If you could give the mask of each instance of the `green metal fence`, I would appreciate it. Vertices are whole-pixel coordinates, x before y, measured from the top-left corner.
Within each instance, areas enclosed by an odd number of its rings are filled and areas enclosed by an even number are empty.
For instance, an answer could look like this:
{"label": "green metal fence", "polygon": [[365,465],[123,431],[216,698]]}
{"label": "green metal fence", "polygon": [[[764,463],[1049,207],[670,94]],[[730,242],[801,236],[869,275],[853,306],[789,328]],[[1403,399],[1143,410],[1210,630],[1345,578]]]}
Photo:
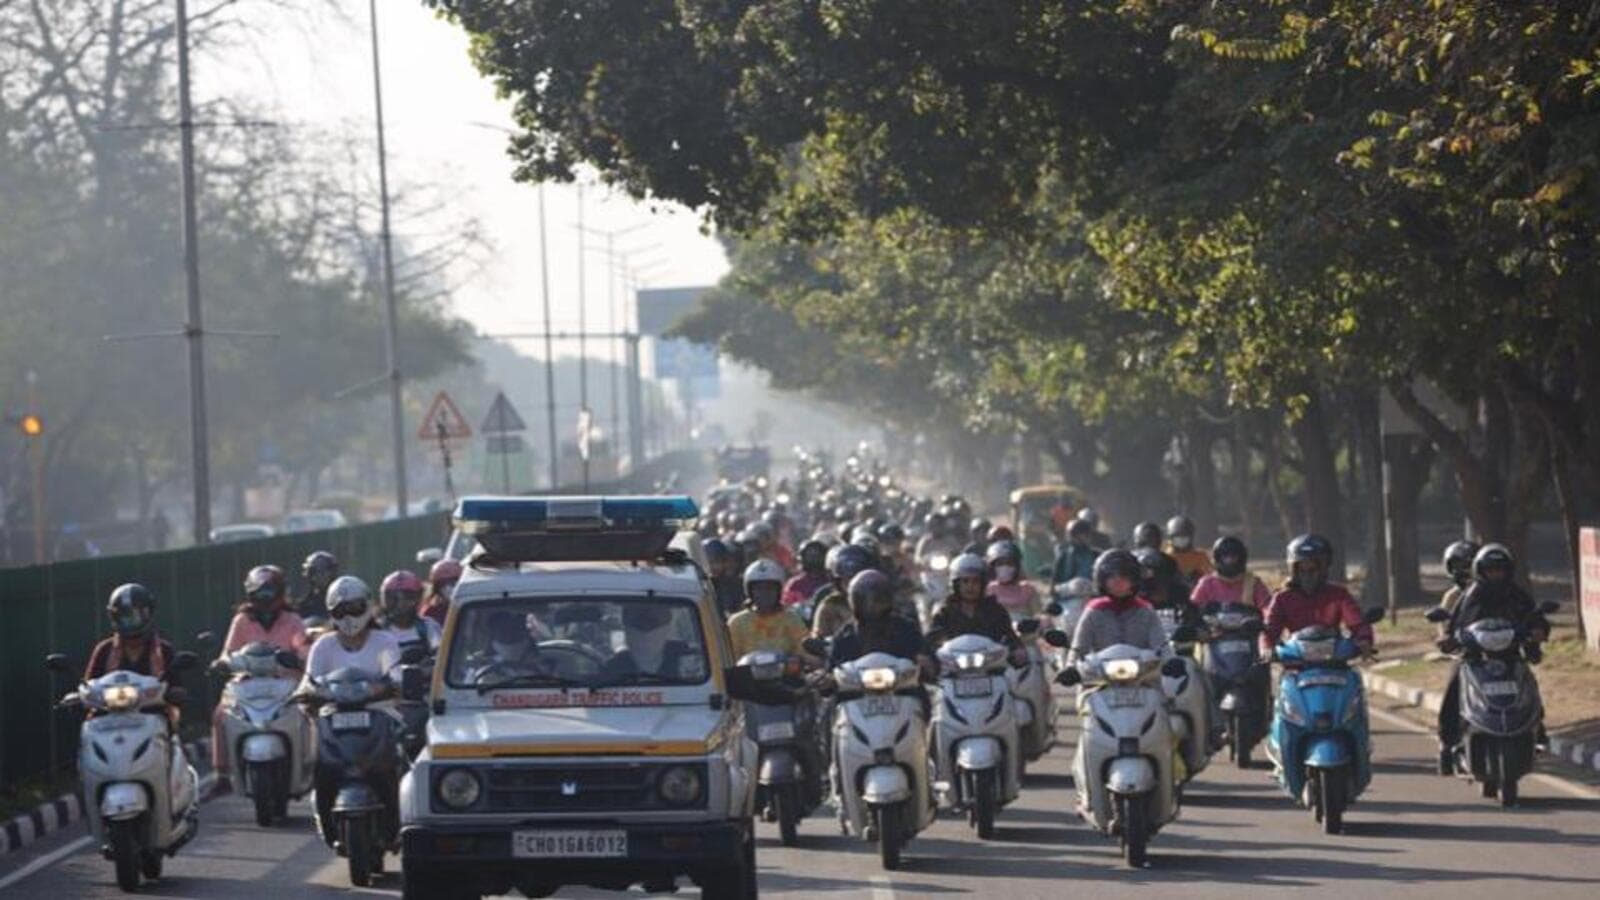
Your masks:
{"label": "green metal fence", "polygon": [[[196,649],[194,635],[206,629],[222,634],[240,597],[242,577],[253,566],[272,562],[296,578],[302,558],[316,549],[330,550],[340,559],[343,572],[360,576],[374,586],[389,570],[414,566],[417,549],[442,544],[449,531],[448,515],[439,514],[327,531],[277,536],[267,539],[154,553],[92,559],[0,571],[0,784],[8,785],[70,762],[76,750],[78,717],[53,711],[54,699],[71,686],[48,674],[42,660],[48,652],[65,652],[81,667],[94,643],[107,633],[103,608],[111,588],[130,581],[147,585],[157,596],[157,623],[162,634],[180,649]],[[209,712],[193,701],[185,714],[200,722]],[[201,695],[201,676],[196,673],[185,681]]]}

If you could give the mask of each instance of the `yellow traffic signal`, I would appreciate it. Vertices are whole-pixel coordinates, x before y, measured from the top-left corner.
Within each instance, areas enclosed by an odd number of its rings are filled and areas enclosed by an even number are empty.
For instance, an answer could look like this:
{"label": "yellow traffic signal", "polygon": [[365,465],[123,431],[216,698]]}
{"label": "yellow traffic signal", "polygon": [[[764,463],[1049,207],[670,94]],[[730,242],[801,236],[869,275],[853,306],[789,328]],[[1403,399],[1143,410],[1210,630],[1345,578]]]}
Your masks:
{"label": "yellow traffic signal", "polygon": [[28,437],[38,437],[42,435],[44,431],[42,420],[39,416],[32,414],[28,414],[21,417],[19,421],[19,425],[23,434]]}

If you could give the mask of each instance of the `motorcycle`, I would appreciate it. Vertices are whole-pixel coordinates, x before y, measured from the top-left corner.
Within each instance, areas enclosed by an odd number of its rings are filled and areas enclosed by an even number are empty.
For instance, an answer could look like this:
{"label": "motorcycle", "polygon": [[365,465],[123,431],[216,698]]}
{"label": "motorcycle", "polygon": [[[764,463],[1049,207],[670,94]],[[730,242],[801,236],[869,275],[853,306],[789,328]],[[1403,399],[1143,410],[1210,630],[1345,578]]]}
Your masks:
{"label": "motorcycle", "polygon": [[317,743],[312,722],[299,705],[293,702],[297,679],[282,676],[283,670],[298,671],[304,667],[296,654],[263,642],[254,642],[219,661],[221,669],[232,675],[220,699],[222,736],[242,780],[242,791],[253,800],[257,825],[267,827],[286,815],[289,800],[302,798],[313,789],[317,758]]}
{"label": "motorcycle", "polygon": [[1006,673],[1014,703],[1020,736],[1021,762],[1024,768],[1026,763],[1038,760],[1054,746],[1059,713],[1050,678],[1051,660],[1041,651],[1038,640],[1041,623],[1035,618],[1013,616],[1014,625],[1022,639],[1028,660],[1020,667],[1008,668]]}
{"label": "motorcycle", "polygon": [[[819,710],[815,692],[807,688],[794,688],[789,703],[744,703],[748,735],[759,747],[757,808],[778,825],[783,846],[795,846],[799,822],[811,814],[822,802],[822,773],[826,758],[819,727]],[[739,665],[748,667],[756,681],[777,683],[794,674],[785,655],[770,651],[755,651],[740,658]]]}
{"label": "motorcycle", "polygon": [[[1358,645],[1335,628],[1317,625],[1302,629],[1278,645],[1274,654],[1284,667],[1266,749],[1276,768],[1275,775],[1289,795],[1309,809],[1328,835],[1342,832],[1345,809],[1368,787],[1371,777],[1369,724],[1361,676],[1348,665],[1361,654]],[[1385,611],[1375,608],[1367,611],[1363,618],[1370,623],[1381,620]]]}
{"label": "motorcycle", "polygon": [[[1454,638],[1462,657],[1458,676],[1463,738],[1454,746],[1454,770],[1479,784],[1484,798],[1498,797],[1504,807],[1517,805],[1519,779],[1533,770],[1536,739],[1543,715],[1542,700],[1532,666],[1540,657],[1528,633],[1504,619],[1482,619],[1458,630]],[[1437,607],[1426,614],[1430,622],[1448,622],[1450,611]],[[1552,613],[1559,605],[1548,601],[1540,605],[1540,613]]]}
{"label": "motorcycle", "polygon": [[[199,781],[167,716],[168,703],[181,701],[182,687],[169,687],[163,679],[117,670],[83,684],[60,700],[59,707],[84,709],[90,714],[82,724],[78,764],[89,831],[102,843],[102,854],[114,864],[117,885],[125,892],[137,891],[143,879],[161,879],[165,857],[175,855],[198,831]],[[168,669],[174,674],[193,668],[198,658],[190,651],[176,653]],[[66,673],[72,668],[63,654],[51,654],[46,663],[53,672]]]}
{"label": "motorcycle", "polygon": [[398,785],[403,766],[400,748],[401,723],[395,714],[373,705],[390,695],[389,680],[380,675],[354,668],[340,668],[311,683],[311,693],[301,695],[317,706],[318,761],[315,772],[319,830],[324,841],[347,860],[352,886],[368,887],[374,874],[382,873],[384,852],[398,848]]}
{"label": "motorcycle", "polygon": [[[1162,659],[1156,652],[1128,645],[1114,645],[1086,657],[1057,675],[1057,683],[1068,687],[1082,685],[1078,706],[1082,726],[1073,767],[1077,809],[1083,819],[1102,833],[1119,837],[1124,858],[1129,867],[1145,866],[1149,839],[1179,814],[1180,803],[1176,769],[1177,740],[1169,684],[1187,676],[1181,659]],[[1054,630],[1045,635],[1051,646],[1064,647],[1069,643],[1064,633]]]}
{"label": "motorcycle", "polygon": [[1204,671],[1209,679],[1216,705],[1213,711],[1223,725],[1223,739],[1229,749],[1229,759],[1241,769],[1250,769],[1254,747],[1266,736],[1270,701],[1269,668],[1260,661],[1257,644],[1263,625],[1260,611],[1251,605],[1228,603],[1203,616],[1211,638],[1205,646]]}
{"label": "motorcycle", "polygon": [[980,839],[992,839],[997,810],[1015,800],[1020,792],[1021,768],[1020,736],[1006,647],[980,635],[968,634],[949,640],[936,651],[940,669],[937,701],[933,707],[932,728],[937,770],[941,776],[940,792],[948,795],[955,809],[964,810]]}
{"label": "motorcycle", "polygon": [[832,673],[838,707],[834,722],[834,784],[843,832],[878,842],[883,868],[893,870],[900,866],[903,844],[932,823],[935,813],[928,770],[926,722],[916,663],[883,653],[872,653],[835,668]]}

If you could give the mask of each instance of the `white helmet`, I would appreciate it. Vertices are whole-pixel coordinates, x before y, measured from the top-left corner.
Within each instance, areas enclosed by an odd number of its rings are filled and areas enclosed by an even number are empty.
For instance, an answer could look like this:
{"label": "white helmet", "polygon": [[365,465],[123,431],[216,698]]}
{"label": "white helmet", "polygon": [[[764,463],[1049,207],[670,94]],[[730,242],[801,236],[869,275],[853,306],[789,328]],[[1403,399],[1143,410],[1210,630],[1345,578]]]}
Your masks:
{"label": "white helmet", "polygon": [[[766,583],[772,584],[775,590],[764,598],[768,601],[766,605],[768,609],[775,608],[777,601],[781,600],[781,592],[786,574],[783,568],[772,560],[760,558],[747,567],[743,575],[744,594],[747,600],[756,603],[754,589],[756,585]],[[763,604],[755,604],[759,607]]]}
{"label": "white helmet", "polygon": [[[349,637],[359,634],[373,621],[375,613],[370,590],[366,583],[356,576],[344,575],[334,580],[327,589],[325,603],[330,616],[339,632]],[[343,617],[339,615],[340,608],[345,608],[347,612]]]}

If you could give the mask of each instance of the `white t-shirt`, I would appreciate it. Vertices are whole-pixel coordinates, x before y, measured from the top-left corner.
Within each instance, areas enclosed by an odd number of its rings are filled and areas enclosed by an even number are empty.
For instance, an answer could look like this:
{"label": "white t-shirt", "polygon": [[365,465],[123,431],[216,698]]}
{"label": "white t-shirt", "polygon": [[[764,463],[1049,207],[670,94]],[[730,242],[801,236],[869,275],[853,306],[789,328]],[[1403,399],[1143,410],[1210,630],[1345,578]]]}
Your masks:
{"label": "white t-shirt", "polygon": [[365,642],[360,649],[351,651],[341,644],[337,633],[328,633],[319,638],[312,646],[308,656],[305,671],[306,678],[321,678],[331,672],[341,668],[352,667],[375,673],[386,675],[399,664],[401,652],[398,643],[392,634],[386,630],[374,628],[369,631]]}

